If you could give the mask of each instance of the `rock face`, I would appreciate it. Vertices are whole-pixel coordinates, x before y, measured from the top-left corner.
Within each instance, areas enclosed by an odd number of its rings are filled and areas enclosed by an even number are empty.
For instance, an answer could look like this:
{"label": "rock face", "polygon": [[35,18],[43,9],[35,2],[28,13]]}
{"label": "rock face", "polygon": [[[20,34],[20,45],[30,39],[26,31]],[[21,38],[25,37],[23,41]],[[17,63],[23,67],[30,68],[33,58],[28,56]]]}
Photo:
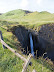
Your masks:
{"label": "rock face", "polygon": [[15,31],[15,34],[22,46],[25,50],[27,54],[27,47],[28,47],[30,51],[29,44],[29,40],[28,35],[28,31],[25,27],[21,26],[18,26]]}
{"label": "rock face", "polygon": [[54,24],[46,24],[48,25],[43,25],[40,30],[39,32],[39,36],[43,38],[47,41],[53,44],[54,44]]}
{"label": "rock face", "polygon": [[[32,35],[32,36],[34,47],[34,52],[36,52],[36,50],[38,47],[38,42],[37,37],[34,33],[34,32],[29,30],[24,27],[19,25],[18,27],[13,27],[15,28],[11,29],[13,33],[13,35],[14,33],[17,38],[18,38],[18,42],[19,41],[26,52],[27,54],[27,47],[30,54],[31,52],[30,42],[29,33],[33,34]],[[35,43],[36,43],[36,44],[35,45]]]}
{"label": "rock face", "polygon": [[3,14],[1,13],[0,13],[1,16]]}
{"label": "rock face", "polygon": [[49,24],[45,25],[42,25],[39,32],[38,33],[38,40],[41,46],[42,45],[44,46],[42,47],[46,49],[44,50],[48,53],[47,54],[46,56],[47,56],[53,60],[54,60],[54,24]]}
{"label": "rock face", "polygon": [[15,34],[18,39],[20,42],[23,48],[24,48],[27,54],[27,47],[30,54],[31,53],[30,40],[30,39],[29,35],[31,32],[33,41],[33,45],[34,49],[33,47],[34,51],[35,55],[36,55],[35,51],[36,53],[36,50],[38,50],[37,55],[38,57],[42,55],[45,51],[44,48],[45,48],[42,43],[41,45],[38,40],[37,33],[36,33],[32,30],[28,30],[24,27],[22,26],[18,26],[15,30]]}
{"label": "rock face", "polygon": [[[42,55],[44,55],[42,54],[46,52],[48,53],[44,56],[47,57],[48,57],[52,60],[54,60],[54,24],[49,24],[45,25],[42,25],[38,33],[38,34],[33,31],[34,30],[29,30],[22,26],[15,27],[14,29],[15,33],[12,34],[16,34],[15,35],[18,39],[24,49],[25,49],[25,50],[27,54],[27,47],[30,54],[31,53],[30,42],[29,33],[33,34],[32,35],[33,43],[34,48],[34,52],[36,52],[36,50],[38,50],[37,55],[38,57]],[[35,53],[35,55],[36,55],[36,54]]]}

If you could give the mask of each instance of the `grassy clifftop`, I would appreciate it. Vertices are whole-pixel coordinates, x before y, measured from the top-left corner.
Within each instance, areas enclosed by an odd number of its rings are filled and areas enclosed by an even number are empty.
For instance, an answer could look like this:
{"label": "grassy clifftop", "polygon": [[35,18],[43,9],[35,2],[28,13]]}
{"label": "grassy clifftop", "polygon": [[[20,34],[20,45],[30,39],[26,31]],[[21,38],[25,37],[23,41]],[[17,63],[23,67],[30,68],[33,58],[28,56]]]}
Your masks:
{"label": "grassy clifftop", "polygon": [[18,9],[20,10],[15,10],[5,13],[1,15],[0,16],[0,21],[10,21],[16,23],[17,22],[22,25],[27,25],[31,27],[32,28],[36,27],[40,25],[45,24],[54,23],[54,14],[52,14],[46,11],[38,12],[37,11],[33,12],[28,11],[24,10],[22,10]]}
{"label": "grassy clifftop", "polygon": [[37,21],[54,21],[54,14],[52,14],[46,11],[38,12],[37,11],[33,12],[28,11],[19,9],[20,10],[15,10],[5,13],[0,16],[0,19],[22,19],[20,18],[24,19],[25,22],[26,18],[28,21],[30,18],[30,22],[31,20],[34,21],[32,20]]}
{"label": "grassy clifftop", "polygon": [[[9,28],[9,31],[11,27],[12,28],[14,26],[22,25],[28,28],[31,28],[36,29],[36,27],[37,27],[44,24],[54,23],[54,14],[52,14],[48,12],[44,11],[45,12],[39,12],[35,11],[37,12],[32,12],[24,10],[15,10],[8,12],[1,15],[0,16],[0,29],[2,32],[4,40],[9,46],[13,48],[18,52],[24,56],[19,49],[21,47],[20,44],[17,39],[12,33],[7,31]],[[2,44],[0,42],[0,71],[2,72],[6,71],[4,72],[18,72],[16,71],[21,72],[22,68],[23,61],[18,58],[11,52],[7,49],[6,48],[3,52]],[[40,58],[41,59],[33,59],[31,60],[32,64],[32,66],[29,66],[28,69],[29,70],[30,68],[30,72],[32,72],[33,69],[36,69],[37,72],[54,72],[53,68],[54,69],[52,66],[52,62],[50,61],[49,60],[50,64],[46,61],[45,60]],[[27,57],[26,55],[25,57]],[[27,72],[29,72],[28,70]]]}
{"label": "grassy clifftop", "polygon": [[15,19],[23,17],[25,14],[30,13],[29,11],[18,9],[20,10],[14,10],[3,14],[0,18],[5,19]]}

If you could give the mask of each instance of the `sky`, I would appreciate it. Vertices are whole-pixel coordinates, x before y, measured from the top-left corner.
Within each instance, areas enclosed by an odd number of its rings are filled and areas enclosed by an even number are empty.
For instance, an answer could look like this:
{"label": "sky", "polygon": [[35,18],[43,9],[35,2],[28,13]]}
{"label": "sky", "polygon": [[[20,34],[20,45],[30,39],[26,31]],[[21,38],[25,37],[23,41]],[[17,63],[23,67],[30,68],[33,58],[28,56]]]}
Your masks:
{"label": "sky", "polygon": [[54,0],[0,0],[0,13],[6,13],[6,12],[18,9],[20,9],[32,11],[36,11],[40,12],[43,11],[47,11],[51,13],[54,13]]}

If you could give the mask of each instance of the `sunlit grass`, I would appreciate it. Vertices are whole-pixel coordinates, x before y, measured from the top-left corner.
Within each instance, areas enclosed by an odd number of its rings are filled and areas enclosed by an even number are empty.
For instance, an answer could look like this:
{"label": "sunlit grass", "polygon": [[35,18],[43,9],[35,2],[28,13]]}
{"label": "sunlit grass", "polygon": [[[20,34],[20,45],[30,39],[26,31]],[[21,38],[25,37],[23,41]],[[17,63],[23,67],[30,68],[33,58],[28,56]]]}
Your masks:
{"label": "sunlit grass", "polygon": [[[19,11],[17,10],[13,11],[11,11],[4,14],[0,16],[0,29],[2,32],[3,38],[6,43],[12,48],[14,49],[22,55],[27,58],[27,56],[23,55],[20,50],[19,51],[20,46],[19,42],[18,42],[16,37],[11,33],[13,32],[9,32],[6,30],[13,28],[11,27],[21,25],[29,29],[31,29],[35,30],[37,28],[38,30],[37,26],[38,27],[44,24],[54,23],[54,14],[51,14],[47,12],[40,12],[42,13],[37,12],[26,14],[24,11],[20,10]],[[22,67],[23,61],[17,57],[10,51],[8,49],[4,49],[3,50],[2,45],[0,42],[0,72],[21,72],[22,71]],[[34,69],[38,72],[54,72],[52,69],[51,65],[46,62],[45,63],[43,58],[43,60],[41,59],[32,59],[34,58],[31,59],[32,65],[33,66],[28,66],[28,68],[27,71],[29,72],[28,70],[31,70],[29,71],[32,72],[33,68]]]}
{"label": "sunlit grass", "polygon": [[[6,71],[4,72],[21,72],[23,67],[22,68],[23,61],[16,56],[10,51],[8,49],[4,49],[2,48],[2,44],[0,42],[0,71],[2,72]],[[34,69],[36,69],[37,72],[53,72],[50,67],[46,62],[44,63],[45,62],[40,59],[32,59],[34,58],[31,59],[32,65],[33,66],[28,66],[27,72],[28,71],[29,72],[29,70],[32,71]],[[21,54],[20,51],[19,52],[16,46],[16,42],[17,43],[13,38],[12,40],[13,34],[10,32],[6,32],[8,31],[0,27],[0,29],[2,32],[4,40],[8,45],[14,49]],[[15,39],[16,39],[16,38],[15,37]],[[14,41],[15,41],[15,42],[14,43]],[[14,46],[14,44],[15,44],[15,45]],[[15,48],[16,48],[17,49],[15,49]]]}

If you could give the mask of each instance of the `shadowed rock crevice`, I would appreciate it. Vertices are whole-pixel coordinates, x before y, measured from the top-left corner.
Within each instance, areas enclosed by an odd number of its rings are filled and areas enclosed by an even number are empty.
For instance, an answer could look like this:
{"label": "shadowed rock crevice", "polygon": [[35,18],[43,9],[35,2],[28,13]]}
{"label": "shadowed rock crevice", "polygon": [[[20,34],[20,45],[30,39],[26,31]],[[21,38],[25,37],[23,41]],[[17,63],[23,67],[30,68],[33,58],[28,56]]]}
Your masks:
{"label": "shadowed rock crevice", "polygon": [[27,54],[27,47],[30,54],[31,53],[30,42],[29,34],[31,33],[32,35],[33,42],[34,48],[34,52],[36,52],[36,48],[37,50],[39,45],[38,44],[38,40],[37,35],[32,31],[34,30],[29,30],[24,27],[20,25],[17,27],[16,26],[11,29],[12,33],[18,38],[18,40],[21,44],[24,49],[25,49],[25,50]]}
{"label": "shadowed rock crevice", "polygon": [[40,46],[42,43],[42,47],[43,45],[47,53],[46,57],[47,56],[53,60],[54,60],[54,24],[45,24],[47,25],[42,25],[38,33],[38,41],[40,42]]}
{"label": "shadowed rock crevice", "polygon": [[[34,51],[35,53],[37,49],[38,50],[37,55],[38,57],[42,55],[43,55],[43,53],[47,52],[47,55],[46,53],[45,57],[49,56],[48,57],[52,59],[50,60],[54,60],[54,55],[53,57],[54,53],[54,36],[53,38],[54,34],[54,24],[50,24],[52,25],[45,25],[41,26],[40,30],[39,31],[37,36],[37,33],[32,30],[29,30],[24,27],[19,25],[18,27],[13,27],[12,30],[13,34],[17,37],[23,48],[24,48],[27,54],[27,49],[28,47],[28,51],[31,53],[30,43],[29,34],[30,32],[32,35],[33,43],[34,47]],[[48,36],[49,33],[50,36]],[[49,38],[48,39],[48,37],[49,37]]]}

